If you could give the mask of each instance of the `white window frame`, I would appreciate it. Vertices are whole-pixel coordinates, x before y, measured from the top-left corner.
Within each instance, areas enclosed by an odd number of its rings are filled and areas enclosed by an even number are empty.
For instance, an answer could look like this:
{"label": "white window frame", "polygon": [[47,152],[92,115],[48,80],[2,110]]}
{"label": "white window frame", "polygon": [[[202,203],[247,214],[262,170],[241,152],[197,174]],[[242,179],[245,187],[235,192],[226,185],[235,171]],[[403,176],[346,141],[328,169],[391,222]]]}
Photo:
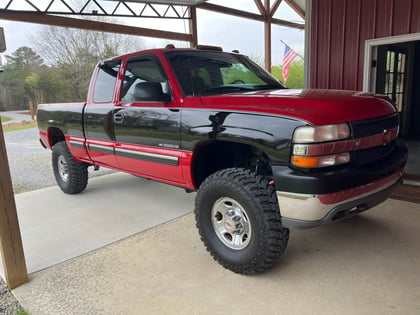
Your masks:
{"label": "white window frame", "polygon": [[420,33],[414,33],[412,34],[402,35],[382,38],[369,40],[365,40],[364,59],[363,84],[363,92],[375,92],[376,88],[376,68],[372,66],[373,60],[377,60],[377,54],[378,46],[400,43],[415,41],[420,41]]}

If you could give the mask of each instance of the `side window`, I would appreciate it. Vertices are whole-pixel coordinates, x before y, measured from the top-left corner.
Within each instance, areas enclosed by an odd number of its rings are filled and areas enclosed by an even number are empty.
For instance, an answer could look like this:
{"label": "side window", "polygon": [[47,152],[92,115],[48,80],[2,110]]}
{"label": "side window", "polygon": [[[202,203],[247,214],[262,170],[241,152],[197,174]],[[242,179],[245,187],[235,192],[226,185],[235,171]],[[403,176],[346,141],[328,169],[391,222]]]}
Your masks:
{"label": "side window", "polygon": [[121,63],[121,60],[114,60],[109,62],[105,62],[99,65],[100,70],[96,78],[93,94],[93,99],[94,103],[107,103],[112,102],[114,94],[115,87]]}
{"label": "side window", "polygon": [[164,100],[170,93],[166,75],[158,59],[153,56],[136,56],[128,60],[121,93],[121,102],[161,101]]}

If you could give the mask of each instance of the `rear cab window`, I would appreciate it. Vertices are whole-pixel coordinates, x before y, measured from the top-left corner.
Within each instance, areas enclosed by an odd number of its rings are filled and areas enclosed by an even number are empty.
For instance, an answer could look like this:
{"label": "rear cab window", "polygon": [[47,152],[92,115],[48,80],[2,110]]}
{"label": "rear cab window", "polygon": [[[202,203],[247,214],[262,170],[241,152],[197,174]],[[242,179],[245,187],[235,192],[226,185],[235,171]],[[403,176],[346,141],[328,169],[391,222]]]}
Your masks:
{"label": "rear cab window", "polygon": [[99,64],[99,71],[96,77],[95,83],[93,91],[93,103],[109,103],[113,101],[114,93],[117,80],[121,65],[121,60],[113,60],[111,61],[106,61]]}

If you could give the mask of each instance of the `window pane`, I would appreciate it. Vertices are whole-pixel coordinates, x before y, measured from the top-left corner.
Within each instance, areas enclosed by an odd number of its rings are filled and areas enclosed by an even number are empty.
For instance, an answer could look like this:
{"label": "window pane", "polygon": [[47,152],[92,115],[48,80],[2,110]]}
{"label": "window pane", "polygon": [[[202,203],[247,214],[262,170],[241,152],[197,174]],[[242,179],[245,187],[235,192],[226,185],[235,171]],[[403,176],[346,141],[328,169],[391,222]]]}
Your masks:
{"label": "window pane", "polygon": [[195,96],[218,95],[216,94],[233,93],[239,91],[249,91],[267,89],[284,88],[279,81],[246,57],[239,54],[234,54],[218,52],[202,51],[180,51],[167,53],[172,68],[183,91],[184,95],[188,97]]}
{"label": "window pane", "polygon": [[135,95],[135,87],[138,83],[145,82],[159,82],[162,86],[162,91],[165,93],[169,93],[168,89],[167,78],[165,73],[158,59],[152,56],[136,56],[128,61],[123,83],[121,95],[121,102],[134,102],[138,101]]}
{"label": "window pane", "polygon": [[93,97],[93,101],[96,103],[107,103],[113,101],[114,92],[120,66],[120,61],[113,61],[111,62],[107,62],[99,66],[100,68],[99,72],[97,76],[94,88]]}

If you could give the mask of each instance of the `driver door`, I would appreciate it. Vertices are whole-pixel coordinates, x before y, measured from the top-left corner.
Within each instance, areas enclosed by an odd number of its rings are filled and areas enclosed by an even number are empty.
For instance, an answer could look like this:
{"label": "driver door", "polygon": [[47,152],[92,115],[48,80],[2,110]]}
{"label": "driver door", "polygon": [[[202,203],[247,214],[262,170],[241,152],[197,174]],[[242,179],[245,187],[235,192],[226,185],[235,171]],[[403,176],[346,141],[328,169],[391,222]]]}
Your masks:
{"label": "driver door", "polygon": [[121,94],[120,101],[114,109],[113,118],[116,142],[115,154],[120,168],[147,177],[182,183],[182,173],[179,161],[181,156],[180,145],[180,110],[170,106],[171,100],[167,77],[157,57],[153,55],[138,55],[128,59]]}

